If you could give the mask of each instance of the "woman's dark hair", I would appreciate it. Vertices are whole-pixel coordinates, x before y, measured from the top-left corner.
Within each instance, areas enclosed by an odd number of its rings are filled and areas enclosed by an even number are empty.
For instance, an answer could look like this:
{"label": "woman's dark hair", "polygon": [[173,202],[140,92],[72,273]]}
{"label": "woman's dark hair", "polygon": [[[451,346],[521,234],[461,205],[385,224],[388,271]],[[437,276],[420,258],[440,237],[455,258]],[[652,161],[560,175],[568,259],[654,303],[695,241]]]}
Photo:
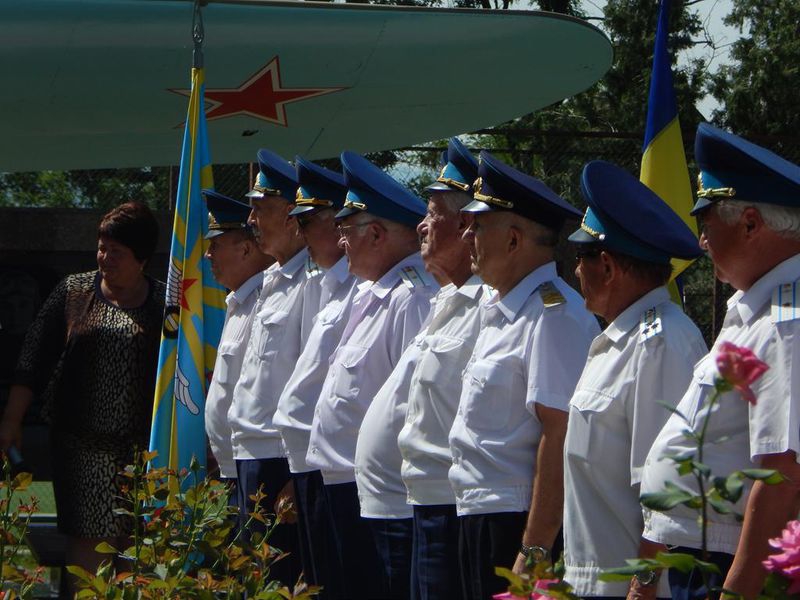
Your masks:
{"label": "woman's dark hair", "polygon": [[103,216],[98,229],[98,237],[106,237],[122,244],[131,249],[137,260],[142,261],[148,261],[155,251],[158,238],[158,224],[151,210],[144,204],[140,202],[127,202],[115,208]]}

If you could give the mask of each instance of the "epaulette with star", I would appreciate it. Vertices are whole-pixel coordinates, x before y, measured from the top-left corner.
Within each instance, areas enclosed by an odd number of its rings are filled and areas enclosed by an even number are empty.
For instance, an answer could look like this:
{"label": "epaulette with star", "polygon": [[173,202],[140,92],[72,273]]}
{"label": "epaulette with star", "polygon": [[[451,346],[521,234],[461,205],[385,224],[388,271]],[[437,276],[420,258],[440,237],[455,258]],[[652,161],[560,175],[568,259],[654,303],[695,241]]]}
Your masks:
{"label": "epaulette with star", "polygon": [[560,305],[566,303],[566,299],[551,280],[540,284],[537,289],[541,297],[545,308],[548,308]]}
{"label": "epaulette with star", "polygon": [[431,286],[431,278],[429,274],[423,270],[413,265],[408,265],[399,269],[399,275],[404,284],[410,289],[429,287]]}
{"label": "epaulette with star", "polygon": [[773,291],[771,307],[771,321],[774,323],[789,321],[800,318],[800,307],[797,306],[800,302],[798,284],[800,280],[794,282],[782,284],[776,287]]}
{"label": "epaulette with star", "polygon": [[662,321],[660,312],[656,306],[647,310],[643,313],[640,321],[639,342],[643,342],[662,333],[663,331]]}
{"label": "epaulette with star", "polygon": [[309,257],[306,260],[305,270],[307,278],[313,278],[322,275],[323,273],[322,269]]}

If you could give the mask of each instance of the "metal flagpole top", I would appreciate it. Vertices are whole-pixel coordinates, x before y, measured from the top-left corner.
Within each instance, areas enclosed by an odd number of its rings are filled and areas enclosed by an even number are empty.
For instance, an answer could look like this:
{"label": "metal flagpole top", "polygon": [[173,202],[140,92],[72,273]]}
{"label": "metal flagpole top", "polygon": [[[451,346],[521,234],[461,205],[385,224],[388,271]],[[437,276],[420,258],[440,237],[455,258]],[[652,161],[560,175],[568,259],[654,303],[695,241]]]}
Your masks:
{"label": "metal flagpole top", "polygon": [[194,45],[193,54],[193,68],[203,68],[203,63],[202,45],[204,38],[204,30],[202,14],[202,7],[207,4],[207,0],[195,0],[193,10],[192,35]]}

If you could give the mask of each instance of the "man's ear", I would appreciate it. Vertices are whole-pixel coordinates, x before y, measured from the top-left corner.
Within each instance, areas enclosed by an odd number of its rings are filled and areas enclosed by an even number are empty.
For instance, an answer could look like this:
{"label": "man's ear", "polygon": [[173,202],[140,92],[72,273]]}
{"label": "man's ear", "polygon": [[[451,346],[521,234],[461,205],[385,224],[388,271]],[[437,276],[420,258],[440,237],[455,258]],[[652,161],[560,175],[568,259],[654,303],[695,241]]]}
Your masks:
{"label": "man's ear", "polygon": [[599,258],[603,267],[603,279],[604,283],[610,283],[617,279],[621,273],[620,266],[610,253],[604,250],[600,253]]}
{"label": "man's ear", "polygon": [[522,247],[523,238],[521,230],[516,225],[510,225],[507,230],[507,249],[509,254],[513,254]]}
{"label": "man's ear", "polygon": [[760,211],[754,207],[748,207],[743,210],[740,220],[740,222],[744,227],[744,232],[746,237],[751,237],[761,231],[765,224]]}
{"label": "man's ear", "polygon": [[458,223],[458,231],[459,237],[462,237],[465,232],[471,225],[474,220],[474,216],[470,213],[463,212],[459,212]]}

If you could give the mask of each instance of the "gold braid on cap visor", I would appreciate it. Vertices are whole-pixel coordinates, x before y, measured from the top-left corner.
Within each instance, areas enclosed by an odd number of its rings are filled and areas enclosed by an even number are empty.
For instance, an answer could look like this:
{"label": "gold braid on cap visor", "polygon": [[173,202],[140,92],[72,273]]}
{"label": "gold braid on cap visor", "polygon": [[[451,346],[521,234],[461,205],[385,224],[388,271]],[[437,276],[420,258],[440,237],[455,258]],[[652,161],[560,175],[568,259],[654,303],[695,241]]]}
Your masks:
{"label": "gold braid on cap visor", "polygon": [[344,205],[345,208],[353,208],[359,210],[367,210],[367,205],[362,202],[357,202],[349,200],[345,200]]}
{"label": "gold braid on cap visor", "polygon": [[474,192],[473,196],[475,199],[488,204],[493,204],[506,209],[511,209],[514,207],[514,203],[481,193],[482,185],[482,178],[478,177],[474,184]]}
{"label": "gold braid on cap visor", "polygon": [[320,199],[312,197],[304,197],[299,188],[296,194],[296,200],[295,204],[299,206],[317,206],[332,207],[334,203],[329,200]]}
{"label": "gold braid on cap visor", "polygon": [[466,183],[461,182],[445,176],[445,172],[447,168],[446,164],[442,169],[440,174],[436,181],[447,185],[452,186],[460,190],[465,192],[469,190],[470,185]]}
{"label": "gold braid on cap visor", "polygon": [[731,187],[723,188],[704,188],[703,186],[702,175],[698,175],[697,184],[698,188],[697,193],[698,198],[712,199],[725,198],[730,199],[736,196],[736,189]]}

